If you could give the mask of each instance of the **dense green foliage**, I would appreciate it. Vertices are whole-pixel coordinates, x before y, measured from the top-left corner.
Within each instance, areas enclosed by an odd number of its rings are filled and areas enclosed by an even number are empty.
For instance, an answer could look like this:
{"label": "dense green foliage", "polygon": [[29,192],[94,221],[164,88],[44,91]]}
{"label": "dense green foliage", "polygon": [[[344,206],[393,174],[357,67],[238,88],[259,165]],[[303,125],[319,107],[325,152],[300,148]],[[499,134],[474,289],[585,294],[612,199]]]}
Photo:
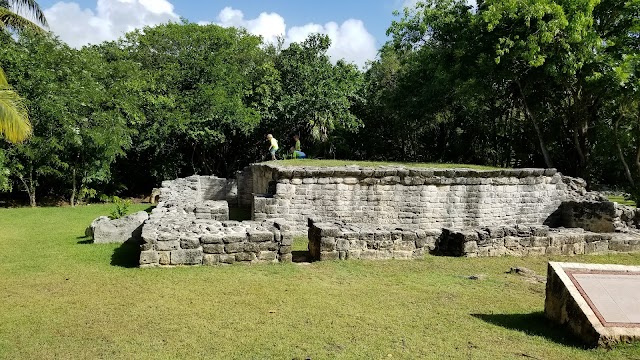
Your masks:
{"label": "dense green foliage", "polygon": [[391,39],[380,49],[379,57],[364,70],[340,60],[333,64],[327,54],[330,44],[327,36],[313,35],[301,43],[268,45],[241,29],[187,23],[163,25],[129,33],[123,39],[75,50],[50,36],[28,31],[0,34],[0,66],[4,68],[14,89],[24,98],[33,124],[33,139],[21,145],[0,144],[0,188],[11,188],[14,200],[24,190],[35,206],[36,194],[68,199],[73,203],[102,195],[144,194],[165,179],[197,173],[228,176],[252,162],[264,160],[267,147],[263,137],[270,132],[280,141],[281,157],[292,144],[291,135],[300,133],[304,151],[313,157],[379,161],[463,163],[504,167],[556,167],[565,174],[584,177],[592,187],[623,187],[637,198],[640,181],[640,0],[484,0],[474,9],[463,0],[429,0],[399,14],[388,30]]}

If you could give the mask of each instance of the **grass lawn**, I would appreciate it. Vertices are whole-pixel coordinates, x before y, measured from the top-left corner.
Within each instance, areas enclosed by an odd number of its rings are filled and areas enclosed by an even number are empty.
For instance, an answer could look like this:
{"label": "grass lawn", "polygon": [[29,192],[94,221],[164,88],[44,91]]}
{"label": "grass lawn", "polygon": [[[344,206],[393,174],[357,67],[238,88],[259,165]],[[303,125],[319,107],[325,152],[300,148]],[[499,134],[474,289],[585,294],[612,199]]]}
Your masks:
{"label": "grass lawn", "polygon": [[608,198],[610,201],[620,203],[620,204],[629,206],[636,207],[636,205],[634,201],[632,200],[627,200],[623,197],[625,196],[608,196]]}
{"label": "grass lawn", "polygon": [[355,165],[365,167],[396,166],[428,168],[464,168],[480,170],[493,170],[501,168],[480,165],[458,164],[434,163],[421,163],[399,162],[386,162],[364,161],[338,160],[327,160],[305,159],[297,159],[293,160],[280,160],[268,163],[274,163],[279,165],[298,166],[337,167]]}
{"label": "grass lawn", "polygon": [[[544,285],[527,283],[516,275],[504,274],[511,266],[526,266],[544,275],[548,258],[506,258],[475,259],[430,257],[417,261],[359,261],[314,263],[309,265],[288,264],[160,269],[140,269],[130,267],[136,264],[135,248],[88,244],[82,236],[85,228],[93,218],[110,212],[112,206],[88,206],[75,208],[0,209],[0,359],[174,359],[178,358],[315,359],[617,359],[640,358],[640,346],[623,346],[608,350],[584,349],[564,331],[548,323],[543,316]],[[568,260],[605,263],[640,264],[640,255],[575,257]],[[467,280],[465,275],[486,274],[486,280]],[[295,249],[304,249],[304,242],[298,241]]]}

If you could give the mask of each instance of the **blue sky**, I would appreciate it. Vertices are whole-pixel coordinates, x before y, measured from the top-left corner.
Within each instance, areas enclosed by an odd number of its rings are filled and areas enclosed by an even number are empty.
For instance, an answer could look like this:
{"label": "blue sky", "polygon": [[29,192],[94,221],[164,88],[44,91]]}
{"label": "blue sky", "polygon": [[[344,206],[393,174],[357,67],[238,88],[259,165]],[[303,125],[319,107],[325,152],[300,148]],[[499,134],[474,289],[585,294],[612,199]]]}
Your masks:
{"label": "blue sky", "polygon": [[328,54],[334,59],[344,58],[361,66],[375,56],[375,52],[386,40],[385,32],[394,18],[392,12],[413,0],[327,0],[323,1],[293,0],[228,0],[206,1],[170,0],[40,0],[40,4],[50,23],[50,29],[66,42],[75,47],[117,38],[127,31],[147,25],[153,25],[169,21],[177,21],[181,16],[193,22],[206,23],[215,23],[225,26],[243,26],[251,32],[262,36],[268,41],[273,41],[276,35],[284,35],[287,42],[300,41],[313,32],[327,33],[334,43]]}

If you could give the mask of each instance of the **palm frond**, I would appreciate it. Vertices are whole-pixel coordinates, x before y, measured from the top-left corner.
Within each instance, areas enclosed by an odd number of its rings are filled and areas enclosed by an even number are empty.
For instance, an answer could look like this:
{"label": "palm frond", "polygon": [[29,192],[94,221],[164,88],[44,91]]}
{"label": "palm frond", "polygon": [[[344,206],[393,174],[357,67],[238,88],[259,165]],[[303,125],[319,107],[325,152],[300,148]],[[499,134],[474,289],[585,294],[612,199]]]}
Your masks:
{"label": "palm frond", "polygon": [[36,24],[45,27],[49,26],[44,13],[36,1],[32,0],[5,0],[4,3],[9,5],[6,8],[23,17],[27,18],[31,18]]}
{"label": "palm frond", "polygon": [[28,138],[32,132],[32,127],[28,117],[27,109],[22,98],[8,85],[5,74],[0,67],[0,135],[7,139],[9,142],[16,143],[22,142]]}
{"label": "palm frond", "polygon": [[35,23],[5,8],[0,7],[0,29],[4,28],[8,28],[19,31],[27,29],[31,29],[40,32],[45,31]]}

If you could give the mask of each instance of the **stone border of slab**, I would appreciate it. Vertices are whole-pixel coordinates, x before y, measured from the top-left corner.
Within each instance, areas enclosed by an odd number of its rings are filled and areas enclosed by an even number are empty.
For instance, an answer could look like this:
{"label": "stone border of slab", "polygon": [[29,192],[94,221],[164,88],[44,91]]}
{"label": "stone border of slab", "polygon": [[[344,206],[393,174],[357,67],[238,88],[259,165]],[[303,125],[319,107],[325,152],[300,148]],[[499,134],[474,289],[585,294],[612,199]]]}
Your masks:
{"label": "stone border of slab", "polygon": [[613,265],[607,264],[592,264],[549,262],[548,268],[544,314],[548,319],[566,327],[575,335],[589,346],[610,346],[617,343],[640,340],[640,328],[624,326],[609,326],[614,324],[604,324],[585,296],[575,284],[569,273],[594,271],[606,274],[640,272],[640,266]]}

